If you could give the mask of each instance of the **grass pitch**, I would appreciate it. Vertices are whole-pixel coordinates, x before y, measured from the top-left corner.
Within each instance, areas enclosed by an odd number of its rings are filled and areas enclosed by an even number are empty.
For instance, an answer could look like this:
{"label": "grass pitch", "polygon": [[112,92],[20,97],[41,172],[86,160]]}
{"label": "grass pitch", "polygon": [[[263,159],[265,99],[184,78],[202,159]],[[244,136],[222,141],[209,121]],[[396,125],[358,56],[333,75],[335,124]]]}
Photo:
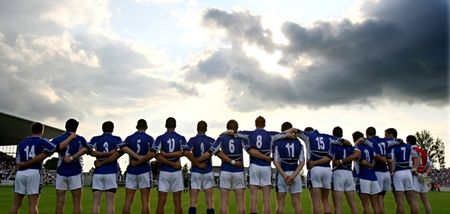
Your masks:
{"label": "grass pitch", "polygon": [[[447,205],[450,201],[450,192],[430,192],[428,195],[434,213],[450,213],[450,206]],[[39,208],[40,212],[44,214],[49,213],[54,213],[56,198],[56,194],[53,186],[45,186],[42,191]],[[0,186],[0,213],[7,213],[11,207],[13,198],[12,187]],[[90,213],[92,202],[92,195],[90,187],[85,187],[83,191],[83,213]],[[116,196],[116,213],[121,213],[125,197],[125,187],[119,187]],[[311,213],[312,211],[309,194],[305,189],[301,195],[301,202],[304,213]],[[385,200],[386,213],[395,213],[395,204],[392,193],[388,193]],[[151,213],[155,212],[157,201],[157,193],[156,189],[152,188],[150,200]],[[199,196],[199,201],[197,209],[198,213],[206,213],[206,207],[203,192]],[[132,209],[132,213],[140,213],[140,193],[137,192],[135,198]],[[182,201],[183,213],[186,213],[189,206],[189,195],[187,192],[182,194]],[[65,213],[72,213],[72,199],[69,192],[66,197]],[[230,193],[229,213],[236,213],[235,199],[234,193]],[[216,213],[218,213],[220,206],[220,198],[219,189],[215,189],[215,205]],[[167,213],[174,213],[173,207],[170,193],[165,209]],[[293,213],[289,194],[286,199],[285,213]],[[275,191],[272,191],[271,198],[272,213],[275,213],[276,205]],[[27,213],[27,201],[24,200],[20,213]],[[343,213],[349,213],[349,208],[345,199],[343,202]],[[249,212],[249,192],[247,189],[246,194],[246,211]],[[100,213],[105,213],[104,197]],[[359,205],[360,213],[362,212],[359,198],[355,198]],[[421,213],[426,212],[420,202]],[[259,209],[259,213],[262,213],[262,204],[260,203]],[[407,207],[406,213],[410,213]],[[262,200],[261,195],[260,196],[260,201]]]}

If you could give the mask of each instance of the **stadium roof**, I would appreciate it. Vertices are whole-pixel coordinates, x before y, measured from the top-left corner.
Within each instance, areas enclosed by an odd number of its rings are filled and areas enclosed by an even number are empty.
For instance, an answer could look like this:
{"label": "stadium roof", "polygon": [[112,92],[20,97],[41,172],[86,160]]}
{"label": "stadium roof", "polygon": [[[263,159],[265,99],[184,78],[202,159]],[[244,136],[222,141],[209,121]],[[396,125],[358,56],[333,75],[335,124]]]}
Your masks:
{"label": "stadium roof", "polygon": [[[35,122],[40,122],[38,121],[34,121],[16,116],[6,113],[0,112],[0,146],[11,145],[17,145],[21,140],[27,136],[31,135],[31,124]],[[44,138],[50,139],[64,132],[64,130],[60,129],[45,124]]]}

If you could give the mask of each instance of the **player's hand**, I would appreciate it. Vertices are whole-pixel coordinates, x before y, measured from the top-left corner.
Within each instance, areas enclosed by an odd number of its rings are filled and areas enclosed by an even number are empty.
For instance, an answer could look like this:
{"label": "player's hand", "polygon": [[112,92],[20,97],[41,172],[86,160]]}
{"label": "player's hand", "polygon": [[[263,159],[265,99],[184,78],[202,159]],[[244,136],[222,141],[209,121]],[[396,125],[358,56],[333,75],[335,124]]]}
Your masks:
{"label": "player's hand", "polygon": [[67,163],[71,163],[73,159],[69,156],[65,156],[63,159],[64,162]]}
{"label": "player's hand", "polygon": [[358,139],[355,143],[356,144],[362,144],[363,143],[365,139],[362,137]]}
{"label": "player's hand", "polygon": [[334,166],[338,166],[341,165],[341,161],[339,160],[335,160],[337,159],[333,160],[333,164]]}
{"label": "player's hand", "polygon": [[75,139],[78,135],[76,133],[72,132],[70,132],[69,138],[71,139]]}
{"label": "player's hand", "polygon": [[181,163],[182,162],[178,161],[174,163],[173,164],[173,168],[177,169],[181,169],[182,168]]}
{"label": "player's hand", "polygon": [[307,162],[307,168],[308,170],[314,167],[315,166],[315,162],[310,160]]}
{"label": "player's hand", "polygon": [[272,160],[272,158],[271,157],[266,155],[265,158],[266,161],[270,163]]}
{"label": "player's hand", "polygon": [[241,168],[245,167],[244,166],[242,162],[240,161],[236,161],[234,166]]}
{"label": "player's hand", "polygon": [[101,167],[102,164],[100,160],[95,160],[94,162],[94,166],[97,168]]}

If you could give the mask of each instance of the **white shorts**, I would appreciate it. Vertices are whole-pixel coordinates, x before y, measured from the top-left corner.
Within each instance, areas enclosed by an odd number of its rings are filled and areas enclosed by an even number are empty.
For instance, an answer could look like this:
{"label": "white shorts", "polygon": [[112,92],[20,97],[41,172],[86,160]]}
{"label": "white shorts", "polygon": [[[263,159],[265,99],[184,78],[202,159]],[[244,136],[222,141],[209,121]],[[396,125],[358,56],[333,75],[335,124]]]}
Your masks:
{"label": "white shorts", "polygon": [[93,174],[92,183],[92,190],[98,190],[103,191],[108,190],[117,189],[117,181],[116,174],[114,173],[110,174]]}
{"label": "white shorts", "polygon": [[160,171],[159,178],[158,187],[158,191],[163,192],[178,192],[184,190],[184,185],[182,172],[183,171],[180,170],[173,172]]}
{"label": "white shorts", "polygon": [[377,178],[377,180],[379,184],[381,191],[391,191],[392,184],[391,179],[390,173],[388,172],[383,172],[375,171],[375,174]]}
{"label": "white shorts", "polygon": [[381,190],[377,181],[372,181],[363,179],[359,179],[359,189],[358,193],[373,195],[377,194],[381,192]]}
{"label": "white shorts", "polygon": [[396,171],[393,176],[394,191],[413,191],[414,189],[413,181],[412,178],[412,174],[410,170],[399,170],[401,171]]}
{"label": "white shorts", "polygon": [[245,189],[246,187],[245,181],[244,174],[243,172],[233,172],[221,171],[220,174],[220,188],[229,189],[233,190],[236,189]]}
{"label": "white shorts", "polygon": [[125,183],[125,187],[128,189],[141,189],[150,188],[151,186],[151,173],[149,172],[145,172],[147,173],[138,174],[138,175],[126,173]]}
{"label": "white shorts", "polygon": [[355,183],[354,181],[352,172],[348,170],[335,170],[333,173],[332,178],[333,176],[333,191],[342,191],[340,192],[347,191],[355,191]]}
{"label": "white shorts", "polygon": [[42,186],[42,181],[40,173],[40,171],[36,169],[25,169],[27,170],[17,171],[14,183],[14,192],[20,194],[27,195],[31,195],[40,194],[40,193]]}
{"label": "white shorts", "polygon": [[[286,183],[283,177],[280,173],[278,173],[277,180],[277,192],[285,192],[293,194],[302,192],[302,183],[301,176],[299,175],[296,176],[293,183],[290,185],[286,184]],[[295,171],[285,171],[286,175],[290,175]]]}
{"label": "white shorts", "polygon": [[327,167],[316,166],[311,169],[309,173],[310,173],[310,181],[312,186],[310,187],[314,188],[318,188],[331,189],[331,185],[332,173],[331,168]]}
{"label": "white shorts", "polygon": [[427,193],[429,191],[429,187],[428,187],[427,183],[423,183],[419,181],[418,176],[414,175],[412,177],[413,179],[414,191],[420,193]]}
{"label": "white shorts", "polygon": [[57,174],[56,179],[55,189],[60,190],[73,190],[78,189],[82,187],[82,175],[80,172],[80,174],[72,176],[64,176]]}
{"label": "white shorts", "polygon": [[190,182],[191,180],[191,189],[205,190],[211,188],[215,186],[215,184],[214,177],[212,172],[206,173],[200,173],[192,172]]}
{"label": "white shorts", "polygon": [[272,170],[270,166],[260,166],[252,163],[249,167],[250,185],[261,186],[271,186]]}

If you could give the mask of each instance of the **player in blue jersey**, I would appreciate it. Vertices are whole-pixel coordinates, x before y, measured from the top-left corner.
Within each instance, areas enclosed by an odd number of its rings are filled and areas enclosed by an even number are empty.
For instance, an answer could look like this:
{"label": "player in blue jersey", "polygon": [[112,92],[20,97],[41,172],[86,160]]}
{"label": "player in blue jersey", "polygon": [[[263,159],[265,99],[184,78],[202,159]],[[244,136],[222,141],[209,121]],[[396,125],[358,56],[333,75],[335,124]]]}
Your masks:
{"label": "player in blue jersey", "polygon": [[[73,209],[72,213],[80,214],[81,212],[82,184],[82,167],[80,158],[73,159],[73,155],[77,155],[79,157],[89,151],[89,148],[85,139],[82,137],[75,134],[80,123],[74,119],[70,119],[66,121],[65,126],[66,132],[59,136],[54,138],[51,142],[56,145],[59,145],[59,149],[58,153],[59,157],[57,171],[56,182],[55,186],[57,203],[55,209],[55,213],[63,214],[66,194],[67,190],[71,191],[73,203]],[[68,139],[70,139],[69,144],[62,144]],[[69,162],[63,161],[67,156],[70,160]]]}
{"label": "player in blue jersey", "polygon": [[323,213],[331,213],[331,207],[328,198],[329,191],[331,188],[331,184],[332,174],[329,161],[325,163],[315,164],[315,161],[319,160],[323,157],[329,154],[330,146],[332,141],[337,142],[336,140],[337,138],[330,135],[320,133],[316,130],[310,127],[306,127],[304,131],[299,130],[299,137],[305,142],[305,146],[307,149],[306,157],[308,170],[308,188],[310,189],[310,193],[313,207],[313,213],[315,214],[322,213],[322,204],[323,206]]}
{"label": "player in blue jersey", "polygon": [[[26,138],[19,143],[17,147],[16,159],[17,165],[17,170],[14,183],[14,194],[13,205],[9,213],[16,214],[20,208],[24,197],[27,195],[28,199],[28,207],[29,213],[38,213],[38,207],[40,191],[42,186],[41,181],[42,181],[40,171],[42,167],[42,163],[44,159],[53,153],[56,148],[54,144],[43,138],[41,138],[44,132],[44,126],[40,123],[33,123],[31,129],[32,135]],[[68,140],[64,143],[67,144]]]}
{"label": "player in blue jersey", "polygon": [[[299,175],[305,163],[304,152],[303,147],[300,142],[297,138],[293,139],[286,138],[274,141],[274,164],[278,170],[277,181],[277,213],[284,213],[284,209],[285,199],[286,194],[288,191],[291,195],[292,204],[296,213],[301,213],[303,212],[300,199],[300,194],[302,191],[302,183],[301,176]],[[290,122],[283,123],[281,128],[282,132],[283,132],[293,127]]]}
{"label": "player in blue jersey", "polygon": [[239,131],[239,133],[245,135],[249,143],[249,147],[247,151],[250,156],[249,174],[250,180],[250,213],[257,213],[258,195],[258,187],[263,191],[263,203],[264,213],[270,213],[270,194],[272,182],[271,153],[273,138],[279,132],[271,132],[264,129],[266,120],[262,116],[256,117],[255,123],[256,129],[252,131]]}
{"label": "player in blue jersey", "polygon": [[[117,151],[122,143],[123,143],[120,137],[112,135],[114,129],[114,125],[111,121],[107,121],[102,124],[103,134],[92,138],[88,145],[92,148],[91,155],[97,158],[96,162],[94,162],[95,166],[96,166],[93,173],[92,183],[93,201],[91,213],[98,214],[102,193],[105,192],[106,198],[106,205],[107,213],[114,213],[115,207],[115,195],[117,188],[117,178],[118,166],[117,159],[119,156]],[[115,158],[107,158],[111,156]],[[102,161],[106,159],[109,161]]]}
{"label": "player in blue jersey", "polygon": [[146,133],[147,127],[148,129],[147,122],[143,119],[139,119],[136,126],[137,131],[125,139],[124,144],[120,146],[120,151],[129,154],[129,165],[127,166],[125,183],[126,193],[124,206],[122,212],[124,214],[130,214],[131,206],[133,202],[136,190],[140,190],[141,200],[141,213],[150,213],[149,201],[152,176],[151,175],[151,168],[149,162],[155,155],[155,151],[151,151],[155,139]]}
{"label": "player in blue jersey", "polygon": [[[363,207],[363,213],[371,213],[370,204],[373,209],[373,213],[379,213],[381,212],[378,201],[378,197],[377,195],[381,190],[377,181],[377,178],[373,169],[375,164],[374,155],[374,151],[372,147],[366,144],[357,144],[356,147],[360,150],[361,154],[359,161],[355,162],[355,173],[357,177],[358,189],[359,196]],[[354,142],[356,142],[365,136],[360,132],[358,131],[352,134]]]}
{"label": "player in blue jersey", "polygon": [[[201,164],[194,162],[192,163],[191,174],[191,179],[190,201],[189,214],[193,214],[197,213],[197,205],[198,195],[199,191],[205,191],[205,199],[207,208],[206,213],[209,214],[214,214],[214,190],[213,188],[215,185],[214,177],[212,172],[212,168],[211,157],[203,159]],[[193,156],[197,160],[210,149],[215,140],[212,138],[206,135],[207,127],[207,123],[204,121],[199,121],[197,124],[197,135],[188,140],[188,146],[192,152]]]}
{"label": "player in blue jersey", "polygon": [[[391,173],[393,173],[393,179],[394,195],[396,203],[396,213],[404,213],[404,208],[403,203],[405,196],[409,204],[411,213],[419,213],[419,209],[413,183],[412,172],[416,172],[418,165],[414,166],[413,167],[413,159],[416,159],[414,163],[418,163],[417,157],[419,157],[415,150],[408,144],[403,143],[390,147],[390,152],[388,153],[388,157],[391,161]],[[385,137],[390,138],[397,139],[397,132],[394,128],[390,128],[385,130]]]}
{"label": "player in blue jersey", "polygon": [[[243,150],[248,148],[248,143],[245,139],[237,137],[233,135],[221,135],[214,143],[208,153],[211,154],[216,154],[222,161],[220,172],[220,182],[221,202],[220,213],[228,213],[228,199],[230,190],[234,191],[236,200],[237,209],[237,213],[241,214],[245,214],[245,201],[244,192],[246,187],[244,175],[243,154]],[[236,120],[229,120],[226,126],[227,130],[233,130],[236,134],[238,129],[238,124]]]}
{"label": "player in blue jersey", "polygon": [[164,213],[164,209],[168,193],[171,192],[173,196],[174,205],[175,209],[175,213],[180,214],[182,213],[181,200],[181,193],[184,188],[183,183],[183,177],[181,169],[180,158],[184,155],[190,153],[186,141],[185,137],[175,132],[176,124],[176,120],[170,116],[166,121],[165,126],[167,130],[164,134],[159,136],[154,143],[153,151],[157,152],[156,159],[161,163],[160,168],[158,187],[158,196],[157,213]]}

